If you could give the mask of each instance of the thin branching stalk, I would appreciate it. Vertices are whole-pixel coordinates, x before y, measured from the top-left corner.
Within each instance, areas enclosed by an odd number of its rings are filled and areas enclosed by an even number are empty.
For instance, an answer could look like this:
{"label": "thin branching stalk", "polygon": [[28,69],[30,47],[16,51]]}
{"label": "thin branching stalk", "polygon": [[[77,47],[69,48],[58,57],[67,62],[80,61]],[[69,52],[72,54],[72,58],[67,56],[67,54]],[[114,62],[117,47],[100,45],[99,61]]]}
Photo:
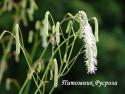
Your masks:
{"label": "thin branching stalk", "polygon": [[[66,75],[71,69],[77,60],[79,56],[83,53],[85,53],[85,56],[86,60],[85,60],[87,68],[87,72],[92,74],[93,72],[94,74],[97,69],[97,62],[96,57],[97,59],[97,53],[96,42],[98,42],[99,41],[98,36],[98,20],[94,17],[93,17],[88,20],[86,13],[83,11],[79,11],[74,17],[73,15],[69,13],[65,16],[63,20],[59,22],[59,21],[55,23],[53,18],[50,12],[48,11],[47,11],[44,16],[44,20],[39,21],[35,22],[35,29],[37,30],[30,30],[28,40],[27,39],[28,44],[32,44],[32,51],[30,51],[25,47],[22,32],[18,24],[14,24],[14,27],[13,32],[8,31],[4,31],[0,36],[0,41],[2,41],[5,34],[8,33],[12,38],[8,43],[7,47],[5,47],[5,43],[1,42],[4,53],[4,54],[1,60],[0,77],[0,82],[1,82],[4,72],[7,67],[5,68],[8,57],[8,55],[11,50],[11,49],[13,42],[15,42],[16,50],[15,58],[16,56],[20,57],[20,55],[23,55],[25,60],[28,67],[28,71],[27,76],[24,82],[19,91],[19,94],[28,94],[31,87],[31,82],[33,79],[33,84],[35,84],[36,90],[35,88],[34,94],[45,94],[47,90],[47,84],[51,83],[52,80],[53,84],[49,90],[49,94],[52,94],[55,88],[58,88],[58,82],[61,77]],[[18,17],[21,19],[16,19],[15,23],[19,22],[21,20],[23,21],[25,26],[27,23],[27,19],[25,16],[27,12],[28,14],[29,20],[33,20],[33,15],[35,10],[37,10],[37,6],[34,0],[29,1],[21,0],[21,8],[22,6],[21,12],[21,16]],[[74,54],[75,45],[77,44],[77,39],[79,39],[83,41],[83,45],[79,48],[78,52]],[[90,20],[93,19],[95,23],[95,37],[93,34],[91,26],[88,21]],[[50,51],[51,55],[51,56],[46,59],[46,57],[44,60],[44,56]],[[74,29],[75,25],[75,21],[76,22],[81,26],[77,28],[79,30]],[[18,13],[19,8],[18,6],[14,7],[14,5],[12,5],[9,10],[11,10],[11,8],[15,8]],[[67,22],[67,26],[65,30],[62,28],[64,23]],[[27,11],[23,10],[28,7],[27,6],[28,2],[30,5]],[[5,10],[6,3],[10,3],[7,0],[4,5]],[[42,51],[40,52],[37,50],[41,47]],[[65,51],[63,52],[62,48],[65,48]],[[41,61],[38,60],[43,60],[41,64]],[[49,50],[50,47],[52,51]],[[35,60],[36,62],[33,61]]]}

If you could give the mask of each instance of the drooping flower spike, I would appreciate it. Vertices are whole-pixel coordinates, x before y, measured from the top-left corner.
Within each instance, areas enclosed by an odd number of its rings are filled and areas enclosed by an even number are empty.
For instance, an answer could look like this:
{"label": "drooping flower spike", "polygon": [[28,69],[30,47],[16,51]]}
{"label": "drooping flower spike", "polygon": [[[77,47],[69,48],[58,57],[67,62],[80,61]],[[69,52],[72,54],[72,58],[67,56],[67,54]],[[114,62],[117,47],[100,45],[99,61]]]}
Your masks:
{"label": "drooping flower spike", "polygon": [[97,56],[97,52],[96,43],[95,36],[93,34],[92,29],[89,23],[88,24],[88,19],[86,13],[83,11],[79,11],[76,16],[77,21],[80,23],[80,32],[79,30],[80,34],[82,34],[83,41],[85,45],[84,44],[85,50],[85,56],[86,62],[85,60],[87,68],[87,73],[94,74],[97,69],[96,64],[97,66],[97,58],[96,60]]}

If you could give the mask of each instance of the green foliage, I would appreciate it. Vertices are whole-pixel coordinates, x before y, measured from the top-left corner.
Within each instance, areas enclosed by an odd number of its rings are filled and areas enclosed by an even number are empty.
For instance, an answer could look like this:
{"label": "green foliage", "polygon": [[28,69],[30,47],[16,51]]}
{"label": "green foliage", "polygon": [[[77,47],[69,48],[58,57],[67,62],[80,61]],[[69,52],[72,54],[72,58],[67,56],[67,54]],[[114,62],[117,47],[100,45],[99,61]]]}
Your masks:
{"label": "green foliage", "polygon": [[[5,34],[4,37],[0,36],[1,41],[0,42],[0,66],[1,64],[0,72],[0,77],[3,78],[0,88],[0,94],[17,94],[19,89],[24,85],[24,89],[21,90],[26,94],[34,94],[33,90],[34,92],[40,83],[39,77],[41,78],[48,63],[51,58],[52,52],[52,47],[51,49],[52,42],[55,47],[55,38],[54,36],[56,32],[52,32],[52,26],[49,30],[49,33],[51,33],[51,39],[48,47],[45,51],[42,47],[42,42],[43,40],[39,31],[42,31],[43,27],[43,21],[45,12],[49,10],[53,16],[55,22],[63,20],[64,15],[68,12],[75,14],[80,10],[84,10],[87,14],[90,19],[93,16],[97,17],[99,24],[100,36],[99,34],[98,55],[99,65],[98,70],[95,75],[86,75],[86,69],[82,63],[84,61],[79,50],[81,46],[81,40],[77,39],[77,46],[75,41],[74,49],[72,52],[71,57],[76,56],[74,66],[71,65],[67,71],[64,71],[63,77],[59,80],[59,85],[55,92],[55,93],[70,94],[80,94],[84,93],[91,94],[91,93],[96,94],[116,94],[114,93],[124,94],[125,81],[125,77],[124,73],[125,69],[125,58],[124,60],[125,52],[125,47],[124,19],[123,15],[124,7],[124,2],[120,1],[112,0],[0,0],[0,34],[5,30],[5,32],[11,31],[11,35],[9,34]],[[68,88],[64,86],[60,86],[60,80],[65,79],[80,81],[90,81],[94,80],[109,81],[118,81],[118,86],[108,87],[105,88],[101,87],[77,86]],[[13,29],[16,23],[20,23],[19,24],[24,41],[20,40],[22,47],[25,53],[24,55],[21,49],[20,57],[16,60],[15,55],[15,42],[14,37],[11,36],[14,31]],[[69,51],[65,48],[67,44],[71,45],[68,49],[72,48],[72,44],[71,44],[74,34],[72,37],[65,42],[61,47],[61,55],[58,54],[59,50],[54,54],[60,67],[60,61],[65,63],[64,64],[66,70],[68,65],[66,62],[68,59]],[[65,21],[61,26],[62,32],[66,31],[72,32],[71,26],[74,22],[69,19],[69,22]],[[43,92],[45,91],[44,87],[46,86],[46,94],[47,94],[50,89],[50,86],[48,86],[48,81],[45,81],[43,87]],[[50,69],[48,69],[48,75],[50,75],[49,72],[54,73],[54,66],[50,65]],[[26,58],[24,59],[25,54],[31,68],[36,71],[31,71],[26,62]],[[64,33],[60,40],[61,41],[68,36],[67,33]],[[76,24],[74,25],[74,29],[76,32],[79,26]],[[51,21],[51,17],[49,17],[49,24],[53,24],[53,21]],[[63,64],[58,72],[61,74],[61,69],[63,72]],[[51,86],[53,86],[53,80],[50,81]],[[30,79],[31,80],[27,79],[27,75],[29,75]],[[50,79],[45,75],[45,79]],[[40,54],[42,58],[43,59],[39,59]],[[41,74],[39,71],[41,65]],[[50,39],[48,36],[46,40]],[[96,29],[94,26],[93,31]],[[6,84],[7,88],[4,88]],[[56,28],[56,23],[54,25]],[[5,75],[3,77],[1,75]],[[40,90],[37,91],[40,92]],[[32,33],[33,30],[33,35]],[[20,36],[21,38],[21,33]],[[24,48],[25,45],[25,50]],[[10,85],[10,90],[9,88]],[[53,92],[53,87],[52,90]]]}
{"label": "green foliage", "polygon": [[[79,55],[83,53],[83,46],[80,47],[78,52],[75,53],[73,57],[72,56],[74,45],[77,44],[76,40],[79,36],[80,32],[89,32],[88,35],[90,39],[92,34],[92,36],[94,45],[96,45],[95,37],[94,36],[90,25],[88,22],[88,19],[86,14],[84,11],[80,11],[74,16],[71,14],[69,12],[61,22],[55,22],[50,12],[48,11],[47,11],[43,20],[41,21],[36,21],[36,30],[30,30],[28,36],[27,40],[24,41],[24,38],[21,30],[18,23],[20,22],[19,18],[16,18],[14,24],[12,32],[10,31],[4,31],[0,36],[0,41],[2,41],[4,45],[8,44],[8,48],[2,47],[3,48],[3,52],[7,50],[7,52],[5,52],[5,59],[3,56],[1,61],[0,82],[1,83],[6,70],[7,70],[6,66],[7,66],[8,59],[12,59],[9,56],[10,52],[11,54],[12,47],[15,43],[16,47],[14,51],[15,63],[20,63],[21,61],[20,57],[23,56],[23,59],[26,60],[26,63],[28,67],[27,70],[29,70],[22,86],[20,84],[16,79],[7,78],[6,83],[7,90],[11,89],[10,87],[12,82],[18,89],[20,94],[26,94],[28,93],[31,86],[30,85],[32,79],[36,86],[33,87],[37,89],[33,90],[34,94],[41,93],[45,94],[47,90],[46,89],[48,83],[52,88],[51,88],[49,92],[49,94],[53,94],[54,89],[58,87],[58,80],[69,72],[76,61]],[[86,41],[87,46],[86,49],[86,57],[89,57],[88,59],[89,63],[87,67],[88,71],[88,73],[95,73],[95,65],[89,56],[92,56],[94,52],[91,48],[91,41],[88,43],[90,41]],[[67,28],[65,33],[62,28],[62,24],[70,19],[69,24]],[[77,33],[74,29],[75,22],[79,23],[81,30]],[[39,56],[36,59],[35,55],[38,55],[39,51],[37,50],[40,46],[42,43],[42,48],[43,48]],[[5,41],[4,42],[4,37],[9,35],[5,35],[7,32],[12,38]],[[24,45],[28,43],[34,45],[30,47],[31,51]],[[46,59],[45,57],[44,59],[45,54],[49,52],[48,48],[52,48],[51,49],[50,57],[48,54]],[[51,72],[51,79],[50,81],[48,78],[48,74],[50,70]],[[65,46],[66,52],[65,50],[63,55],[63,53],[62,46]],[[7,4],[11,2],[10,1],[6,1],[3,3]],[[51,86],[51,80],[54,82],[53,86]],[[86,37],[85,40],[87,35],[83,34],[82,38]],[[88,46],[89,48],[90,47],[89,53],[87,53]],[[97,20],[94,26],[98,25]],[[59,60],[57,62],[57,56],[59,56]],[[23,4],[26,3],[23,0]],[[34,3],[33,0],[31,3],[35,4]],[[4,9],[4,11],[5,11],[9,9]],[[49,18],[50,18],[52,22],[50,22]],[[98,34],[96,34],[96,37],[98,37]],[[54,80],[52,76],[52,75],[54,75]],[[84,31],[84,26],[86,29]],[[47,62],[47,65],[44,64]],[[10,11],[12,8],[8,10]],[[21,52],[22,50],[22,54],[21,56]],[[12,2],[15,4],[17,3]],[[89,25],[89,29],[88,27],[86,28]],[[96,55],[95,58],[93,59],[96,59]],[[33,16],[32,12],[30,15],[32,14]],[[24,25],[26,25],[25,22]],[[98,32],[97,29],[96,32]],[[36,60],[36,62],[33,61]],[[97,62],[96,60],[95,63]],[[41,67],[44,66],[46,67]],[[35,39],[34,38],[35,35]]]}

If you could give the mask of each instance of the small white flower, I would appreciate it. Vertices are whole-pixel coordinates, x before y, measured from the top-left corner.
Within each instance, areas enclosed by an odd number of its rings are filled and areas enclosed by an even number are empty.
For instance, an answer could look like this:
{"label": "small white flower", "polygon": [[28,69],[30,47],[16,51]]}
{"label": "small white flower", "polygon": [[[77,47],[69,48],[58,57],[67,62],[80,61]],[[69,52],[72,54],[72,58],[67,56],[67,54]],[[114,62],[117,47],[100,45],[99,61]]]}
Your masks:
{"label": "small white flower", "polygon": [[82,33],[82,37],[85,44],[85,57],[86,61],[84,62],[86,62],[87,70],[89,72],[86,72],[91,74],[96,72],[95,71],[97,70],[96,65],[97,65],[97,61],[96,57],[97,59],[97,54],[96,41],[94,36],[92,32],[92,29],[89,23],[88,24],[88,19],[86,13],[84,11],[80,11],[78,14],[77,18],[79,23],[80,23],[80,32]]}
{"label": "small white flower", "polygon": [[60,42],[60,34],[59,30],[60,24],[58,21],[56,24],[55,30],[56,28],[56,41],[58,45]]}

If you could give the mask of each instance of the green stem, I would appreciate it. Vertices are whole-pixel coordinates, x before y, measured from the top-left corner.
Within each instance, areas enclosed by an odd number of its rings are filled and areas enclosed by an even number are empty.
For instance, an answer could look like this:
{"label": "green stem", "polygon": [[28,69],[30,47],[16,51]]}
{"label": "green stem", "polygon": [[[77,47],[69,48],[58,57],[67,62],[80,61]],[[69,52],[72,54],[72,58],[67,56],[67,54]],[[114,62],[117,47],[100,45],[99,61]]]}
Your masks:
{"label": "green stem", "polygon": [[[59,49],[65,42],[66,44],[66,41],[74,36],[75,35],[72,35],[69,37],[60,44],[58,48],[57,47],[54,53],[52,57],[51,55],[51,58],[47,66],[42,78],[41,82],[42,82],[45,76],[48,71],[51,64],[51,62],[53,58],[53,57]],[[43,83],[40,83],[38,88],[36,90],[34,94],[37,94],[38,91],[42,84]]]}
{"label": "green stem", "polygon": [[[71,69],[80,54],[82,54],[84,51],[81,52],[82,49],[83,49],[83,47],[81,47],[81,49],[79,51],[78,54],[74,58],[72,58],[72,60],[70,60],[70,62],[69,62],[68,67],[69,65],[71,66],[68,68],[68,70],[65,72],[65,71],[67,67],[64,67],[64,69],[63,70],[62,73],[60,74],[60,76],[63,76],[66,75],[70,70]],[[73,63],[72,62],[73,62]],[[71,65],[70,65],[71,64]],[[65,72],[65,73],[64,72]]]}
{"label": "green stem", "polygon": [[54,92],[55,87],[52,87],[49,93],[50,94],[52,94],[53,90]]}
{"label": "green stem", "polygon": [[25,81],[26,82],[24,82],[22,87],[21,88],[19,92],[19,94],[22,94],[24,89],[28,82],[29,81],[27,77]]}

